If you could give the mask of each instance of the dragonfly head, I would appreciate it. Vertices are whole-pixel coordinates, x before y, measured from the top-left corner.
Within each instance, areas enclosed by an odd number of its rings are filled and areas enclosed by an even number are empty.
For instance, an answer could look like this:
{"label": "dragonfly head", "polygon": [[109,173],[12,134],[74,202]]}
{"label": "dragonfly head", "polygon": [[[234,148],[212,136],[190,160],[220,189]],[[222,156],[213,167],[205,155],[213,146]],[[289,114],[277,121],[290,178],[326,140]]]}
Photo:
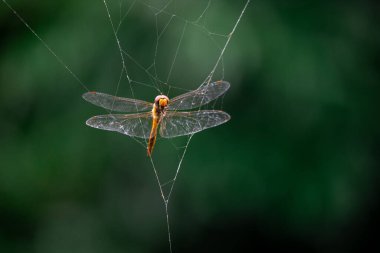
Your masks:
{"label": "dragonfly head", "polygon": [[155,99],[155,104],[158,108],[162,109],[166,108],[169,102],[169,98],[167,96],[163,95],[158,95]]}

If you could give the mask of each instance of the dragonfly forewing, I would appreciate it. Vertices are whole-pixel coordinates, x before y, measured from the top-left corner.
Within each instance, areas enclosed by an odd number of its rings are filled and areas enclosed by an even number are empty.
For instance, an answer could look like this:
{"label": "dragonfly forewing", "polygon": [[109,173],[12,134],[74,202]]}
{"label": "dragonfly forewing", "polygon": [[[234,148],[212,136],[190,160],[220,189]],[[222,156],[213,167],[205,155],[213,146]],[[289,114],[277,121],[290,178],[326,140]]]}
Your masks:
{"label": "dragonfly forewing", "polygon": [[151,130],[152,124],[152,116],[150,112],[145,113],[127,114],[112,114],[95,116],[87,120],[86,123],[89,126],[96,128],[110,131],[114,131],[133,137],[148,139]]}
{"label": "dragonfly forewing", "polygon": [[168,111],[162,120],[161,125],[160,131],[160,135],[165,138],[170,138],[180,136],[193,134],[203,130],[209,128],[217,126],[226,122],[230,119],[230,115],[222,111],[212,110],[199,110],[201,111],[181,112],[172,112]]}
{"label": "dragonfly forewing", "polygon": [[170,101],[168,106],[168,110],[186,110],[196,108],[206,104],[217,98],[225,93],[229,89],[230,85],[227,81],[215,81],[217,82],[210,83],[206,85],[202,86],[196,90],[183,94],[174,98]]}
{"label": "dragonfly forewing", "polygon": [[126,98],[118,97],[98,92],[87,92],[81,96],[87,101],[95,105],[106,109],[111,111],[122,112],[138,112],[147,111],[152,109],[152,104],[141,100]]}

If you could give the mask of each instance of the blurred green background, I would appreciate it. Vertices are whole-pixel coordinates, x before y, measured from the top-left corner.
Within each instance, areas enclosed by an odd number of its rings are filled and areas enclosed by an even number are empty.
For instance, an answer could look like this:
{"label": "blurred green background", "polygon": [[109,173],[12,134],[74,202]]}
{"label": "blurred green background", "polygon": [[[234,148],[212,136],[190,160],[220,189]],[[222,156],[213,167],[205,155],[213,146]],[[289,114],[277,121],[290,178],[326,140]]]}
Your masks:
{"label": "blurred green background", "polygon": [[[231,89],[212,108],[223,109],[232,115],[231,121],[219,127],[196,134],[190,143],[169,206],[174,252],[253,252],[257,250],[290,250],[298,252],[356,252],[377,244],[379,215],[379,94],[379,59],[380,25],[376,20],[380,7],[376,1],[252,1],[225,52],[222,67],[217,68],[213,81],[223,78],[231,83]],[[105,111],[83,101],[80,95],[86,91],[1,1],[0,6],[0,230],[0,252],[169,252],[164,207],[154,175],[144,147],[127,136],[90,128],[84,125],[85,119]],[[170,97],[198,87],[210,72],[227,37],[206,34],[203,28],[225,36],[230,32],[244,5],[244,1],[212,1],[207,9],[208,0],[173,1],[164,12],[156,16],[150,5],[161,8],[167,1],[110,1],[108,3],[115,28],[130,6],[133,6],[117,32],[122,46],[143,68],[125,57],[128,73],[133,80],[153,85],[145,70],[156,60],[157,76],[172,87]],[[18,1],[8,1],[89,89],[115,94],[121,70],[120,56],[103,1]],[[180,145],[183,139],[169,141],[159,139],[153,158],[164,182],[176,171],[181,150],[171,144]],[[153,88],[133,83],[136,98],[151,101],[157,93]],[[131,86],[123,76],[118,92],[120,96],[131,97]],[[167,28],[160,39],[156,58],[154,54],[157,34],[167,24]],[[168,74],[178,46],[178,54],[169,79]],[[198,18],[205,11],[197,26],[189,22]],[[162,91],[167,92],[167,86],[161,85]]]}

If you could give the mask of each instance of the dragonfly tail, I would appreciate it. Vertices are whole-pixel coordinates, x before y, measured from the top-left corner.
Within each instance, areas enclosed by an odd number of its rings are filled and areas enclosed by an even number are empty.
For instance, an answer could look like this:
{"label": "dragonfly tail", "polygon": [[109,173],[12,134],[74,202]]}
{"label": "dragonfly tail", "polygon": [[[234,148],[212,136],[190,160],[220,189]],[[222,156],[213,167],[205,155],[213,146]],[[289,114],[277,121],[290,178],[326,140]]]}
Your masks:
{"label": "dragonfly tail", "polygon": [[151,155],[153,151],[154,146],[156,141],[156,134],[152,136],[149,139],[147,150],[147,155],[150,156],[151,156]]}

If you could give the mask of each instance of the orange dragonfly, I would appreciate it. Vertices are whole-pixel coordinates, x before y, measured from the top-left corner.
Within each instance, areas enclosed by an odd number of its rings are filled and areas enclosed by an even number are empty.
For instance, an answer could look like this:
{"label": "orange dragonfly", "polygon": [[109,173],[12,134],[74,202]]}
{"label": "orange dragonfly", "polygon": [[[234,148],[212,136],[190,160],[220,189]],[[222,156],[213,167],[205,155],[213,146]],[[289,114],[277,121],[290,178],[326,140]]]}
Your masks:
{"label": "orange dragonfly", "polygon": [[200,87],[196,90],[185,93],[170,100],[166,95],[158,95],[153,104],[145,101],[134,99],[118,97],[98,92],[88,92],[83,94],[83,98],[87,101],[97,106],[116,112],[128,112],[133,114],[113,114],[101,115],[92,117],[86,121],[86,125],[99,129],[118,132],[133,137],[148,139],[147,150],[148,157],[151,155],[157,138],[158,127],[160,126],[159,132],[161,137],[168,138],[193,134],[208,128],[214,127],[224,123],[230,119],[230,115],[225,112],[218,110],[201,110],[185,112],[181,110],[190,110],[206,104],[224,94],[229,89],[230,85],[227,81],[216,81]]}

